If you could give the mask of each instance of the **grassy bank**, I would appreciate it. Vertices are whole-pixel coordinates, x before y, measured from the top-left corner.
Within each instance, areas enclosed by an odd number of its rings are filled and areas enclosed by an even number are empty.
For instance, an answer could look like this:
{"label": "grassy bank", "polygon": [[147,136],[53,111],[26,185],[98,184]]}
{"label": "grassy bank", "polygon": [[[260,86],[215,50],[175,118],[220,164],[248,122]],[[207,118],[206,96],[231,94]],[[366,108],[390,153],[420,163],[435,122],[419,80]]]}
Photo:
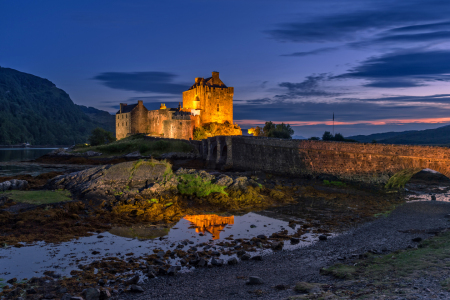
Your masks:
{"label": "grassy bank", "polygon": [[143,155],[151,155],[157,157],[164,153],[173,152],[181,152],[188,153],[194,151],[193,146],[187,142],[173,140],[146,140],[144,135],[134,135],[106,145],[78,148],[74,150],[74,152],[83,153],[89,151],[93,151],[100,152],[106,155],[122,155],[137,151],[138,151]]}
{"label": "grassy bank", "polygon": [[14,190],[10,191],[1,192],[0,196],[6,196],[15,202],[26,203],[37,205],[54,203],[58,202],[69,201],[71,200],[71,196],[70,192],[66,190],[62,191],[39,190],[37,191],[25,191]]}

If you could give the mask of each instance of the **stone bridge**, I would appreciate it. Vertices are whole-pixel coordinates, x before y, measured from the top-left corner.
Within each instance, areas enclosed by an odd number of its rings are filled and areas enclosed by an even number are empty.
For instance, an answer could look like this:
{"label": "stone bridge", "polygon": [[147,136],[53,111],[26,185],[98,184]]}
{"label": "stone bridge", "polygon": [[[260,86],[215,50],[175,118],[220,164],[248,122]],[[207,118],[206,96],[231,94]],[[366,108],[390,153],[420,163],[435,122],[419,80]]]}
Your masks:
{"label": "stone bridge", "polygon": [[321,175],[332,176],[343,180],[360,181],[371,183],[386,183],[392,175],[405,169],[414,168],[429,168],[450,177],[450,149],[442,147],[372,144],[316,141],[302,140],[291,140],[257,137],[233,136],[217,136],[198,142],[199,151],[207,162],[209,167],[227,169],[259,171],[276,174],[315,177]]}

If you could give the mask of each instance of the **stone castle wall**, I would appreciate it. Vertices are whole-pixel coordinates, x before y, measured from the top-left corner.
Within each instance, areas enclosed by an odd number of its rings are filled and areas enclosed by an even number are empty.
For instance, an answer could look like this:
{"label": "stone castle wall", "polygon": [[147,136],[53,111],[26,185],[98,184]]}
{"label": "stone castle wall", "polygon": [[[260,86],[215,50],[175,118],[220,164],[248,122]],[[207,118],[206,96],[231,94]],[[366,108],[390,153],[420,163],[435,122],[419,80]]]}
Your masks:
{"label": "stone castle wall", "polygon": [[[211,87],[204,85],[200,85],[190,90],[183,92],[183,107],[188,108],[197,108],[201,110],[200,117],[200,123],[203,124],[212,122],[223,123],[227,121],[232,124],[233,122],[233,102],[234,88],[232,87],[223,88],[219,87]],[[198,100],[200,104],[195,104],[196,100]]]}
{"label": "stone castle wall", "polygon": [[450,177],[450,149],[442,147],[410,146],[402,145],[364,144],[352,143],[278,139],[251,137],[233,137],[217,137],[209,138],[206,146],[208,154],[204,154],[204,158],[217,167],[223,166],[235,169],[259,171],[271,173],[298,176],[307,176],[330,175],[344,180],[361,181],[372,183],[386,183],[392,175],[404,169],[411,168],[430,168]]}
{"label": "stone castle wall", "polygon": [[120,114],[116,114],[116,138],[119,139],[125,138],[127,135],[131,133],[130,113],[124,113]]}

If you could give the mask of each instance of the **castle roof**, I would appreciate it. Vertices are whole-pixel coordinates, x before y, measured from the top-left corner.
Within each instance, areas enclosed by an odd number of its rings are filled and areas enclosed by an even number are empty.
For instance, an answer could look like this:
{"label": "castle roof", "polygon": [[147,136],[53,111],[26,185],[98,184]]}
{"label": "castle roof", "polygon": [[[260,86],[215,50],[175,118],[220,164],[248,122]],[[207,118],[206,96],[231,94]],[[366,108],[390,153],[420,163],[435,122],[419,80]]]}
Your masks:
{"label": "castle roof", "polygon": [[227,86],[220,80],[218,72],[213,72],[213,76],[212,77],[204,78],[196,78],[194,85],[192,85],[189,89],[189,90],[193,89],[198,86],[206,86],[218,88],[227,88]]}
{"label": "castle roof", "polygon": [[[122,113],[128,113],[132,111],[138,104],[137,102],[136,104],[128,105],[123,106],[122,111]],[[121,113],[119,109],[116,114],[117,114]]]}

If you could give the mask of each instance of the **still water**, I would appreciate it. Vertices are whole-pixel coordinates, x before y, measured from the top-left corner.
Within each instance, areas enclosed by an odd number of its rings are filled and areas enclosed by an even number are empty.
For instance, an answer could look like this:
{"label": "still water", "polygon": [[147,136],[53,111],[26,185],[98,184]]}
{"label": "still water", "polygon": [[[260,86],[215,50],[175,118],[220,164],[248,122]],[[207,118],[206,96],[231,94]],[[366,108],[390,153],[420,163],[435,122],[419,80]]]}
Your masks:
{"label": "still water", "polygon": [[[186,216],[172,227],[129,227],[113,228],[111,231],[58,244],[48,244],[40,242],[20,248],[8,247],[0,248],[0,278],[8,279],[13,278],[21,279],[36,276],[42,276],[44,271],[50,270],[65,276],[69,276],[71,270],[76,270],[79,263],[86,264],[105,257],[134,258],[153,253],[153,249],[172,250],[182,241],[189,240],[193,245],[180,246],[186,251],[190,247],[202,243],[206,243],[212,246],[231,237],[243,239],[249,239],[260,234],[269,236],[273,233],[286,229],[290,235],[296,231],[296,227],[290,228],[288,222],[251,212],[241,216],[194,215]],[[318,234],[312,233],[307,233],[302,236],[301,243],[293,245],[286,241],[284,249],[289,250],[310,245],[318,240]],[[251,253],[251,255],[271,253],[271,249],[263,249]],[[170,259],[169,264],[174,265],[180,265],[179,259]],[[234,255],[229,256],[221,254],[219,258],[227,259]],[[181,271],[188,271],[184,267]],[[93,251],[97,251],[95,255],[93,255]]]}
{"label": "still water", "polygon": [[0,176],[10,176],[28,174],[35,176],[41,173],[53,171],[47,168],[43,168],[36,164],[32,164],[22,163],[25,161],[33,160],[46,154],[50,152],[56,148],[0,148]]}

